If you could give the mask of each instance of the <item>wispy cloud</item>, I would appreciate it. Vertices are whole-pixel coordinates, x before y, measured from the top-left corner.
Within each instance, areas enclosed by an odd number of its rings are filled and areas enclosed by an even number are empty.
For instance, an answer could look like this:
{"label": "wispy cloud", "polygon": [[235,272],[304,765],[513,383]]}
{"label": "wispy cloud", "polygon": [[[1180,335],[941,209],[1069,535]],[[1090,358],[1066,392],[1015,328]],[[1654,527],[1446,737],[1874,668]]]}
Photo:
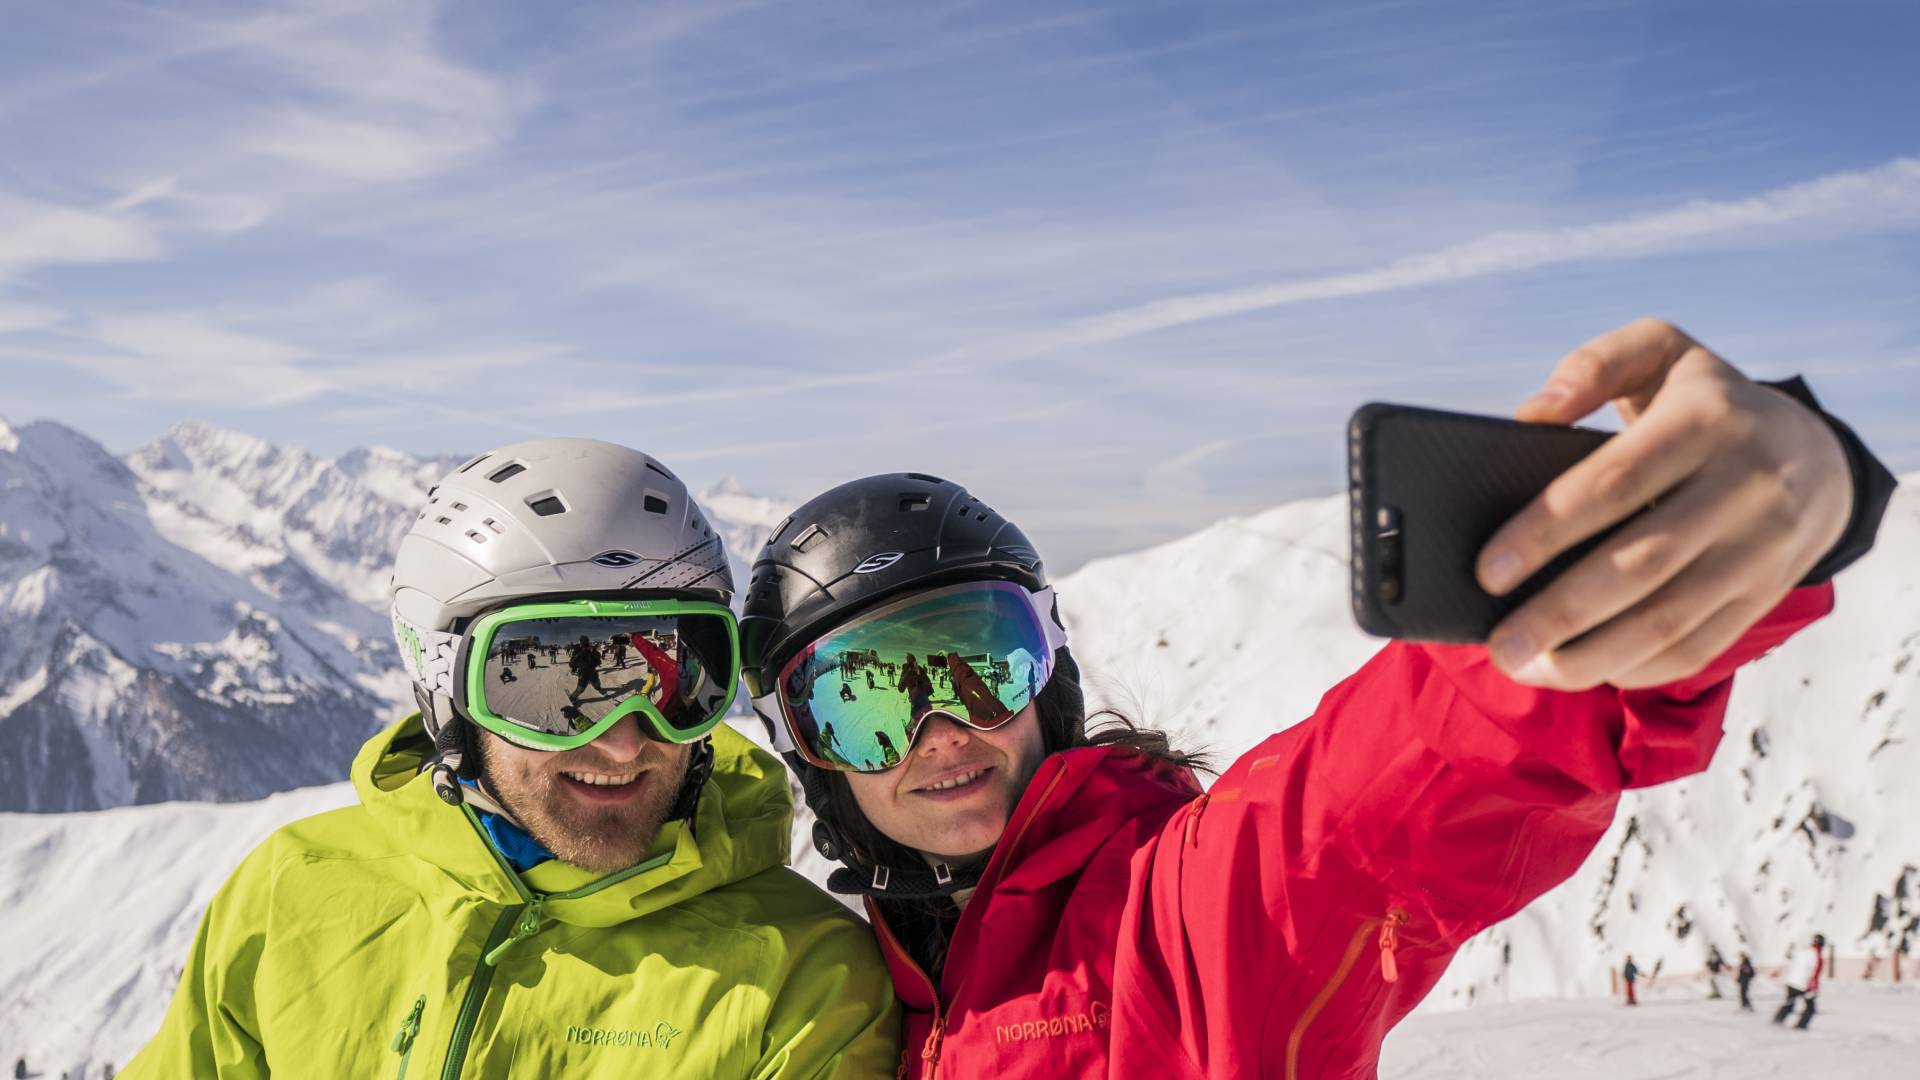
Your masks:
{"label": "wispy cloud", "polygon": [[1735,201],[1696,200],[1677,207],[1598,224],[1553,229],[1498,232],[1431,252],[1407,256],[1374,269],[1163,299],[1080,320],[1018,339],[968,347],[938,359],[999,363],[1109,343],[1187,325],[1307,303],[1372,295],[1574,263],[1649,257],[1720,246],[1760,243],[1795,229],[1827,239],[1839,233],[1920,228],[1920,158],[1901,158],[1869,170],[1835,174]]}

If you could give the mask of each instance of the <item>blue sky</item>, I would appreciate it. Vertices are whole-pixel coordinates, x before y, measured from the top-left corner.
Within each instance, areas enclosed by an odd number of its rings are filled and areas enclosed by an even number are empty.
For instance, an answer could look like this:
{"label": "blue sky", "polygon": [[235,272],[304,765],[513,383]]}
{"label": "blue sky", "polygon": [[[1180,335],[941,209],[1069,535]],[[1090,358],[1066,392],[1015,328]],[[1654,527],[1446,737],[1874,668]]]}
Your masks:
{"label": "blue sky", "polygon": [[124,451],[194,417],[327,453],[376,442],[416,452],[463,452],[539,434],[578,433],[643,447],[702,484],[731,473],[751,489],[796,500],[866,472],[917,468],[961,480],[1027,527],[1055,568],[1178,536],[1219,518],[1340,489],[1343,418],[1373,398],[1503,412],[1525,397],[1569,347],[1640,314],[1671,318],[1748,371],[1770,377],[1799,371],[1901,471],[1920,467],[1920,75],[1912,61],[1920,14],[1914,4],[1364,3],[412,3],[360,0],[306,4],[16,4],[7,8],[0,63],[0,416],[58,419]]}

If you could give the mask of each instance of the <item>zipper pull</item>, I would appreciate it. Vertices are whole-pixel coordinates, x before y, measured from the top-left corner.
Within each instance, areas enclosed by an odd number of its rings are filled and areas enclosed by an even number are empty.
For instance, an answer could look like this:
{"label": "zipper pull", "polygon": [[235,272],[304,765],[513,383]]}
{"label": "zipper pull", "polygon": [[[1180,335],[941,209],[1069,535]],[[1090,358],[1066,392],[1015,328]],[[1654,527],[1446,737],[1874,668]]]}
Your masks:
{"label": "zipper pull", "polygon": [[542,928],[542,910],[546,896],[535,896],[529,902],[517,921],[513,932],[494,949],[487,953],[484,960],[487,965],[493,966],[517,943],[534,935]]}
{"label": "zipper pull", "polygon": [[936,1014],[930,1034],[921,1054],[922,1059],[926,1064],[926,1079],[930,1080],[934,1075],[937,1065],[945,1023],[944,1017]]}
{"label": "zipper pull", "polygon": [[1391,984],[1397,982],[1399,975],[1395,953],[1397,946],[1397,929],[1400,923],[1406,921],[1408,915],[1398,910],[1390,910],[1383,919],[1379,939],[1381,973],[1384,982]]}
{"label": "zipper pull", "polygon": [[408,1049],[419,1032],[421,1018],[427,998],[423,994],[414,1003],[400,1030],[391,1043],[393,1052],[404,1054]]}
{"label": "zipper pull", "polygon": [[1184,828],[1184,843],[1191,848],[1196,842],[1195,837],[1198,820],[1210,796],[1210,792],[1201,794],[1192,804]]}

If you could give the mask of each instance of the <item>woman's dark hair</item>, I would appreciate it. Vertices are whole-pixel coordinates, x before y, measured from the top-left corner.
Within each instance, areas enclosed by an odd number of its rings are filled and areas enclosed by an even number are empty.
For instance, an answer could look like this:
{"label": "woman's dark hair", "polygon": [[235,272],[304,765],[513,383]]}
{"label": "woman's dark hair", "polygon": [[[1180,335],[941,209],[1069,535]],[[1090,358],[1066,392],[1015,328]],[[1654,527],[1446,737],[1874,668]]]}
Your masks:
{"label": "woman's dark hair", "polygon": [[[1102,709],[1078,724],[1062,714],[1069,709],[1078,710],[1078,691],[1074,691],[1071,705],[1059,679],[1052,679],[1034,699],[1042,731],[1068,731],[1066,745],[1048,748],[1049,753],[1066,749],[1107,746],[1134,752],[1176,767],[1209,773],[1215,772],[1204,750],[1184,751],[1174,748],[1166,732],[1140,726],[1114,709]],[[921,857],[917,852],[885,835],[868,820],[859,806],[843,773],[831,772],[827,776],[829,808],[839,831],[859,859],[873,865],[910,865]]]}

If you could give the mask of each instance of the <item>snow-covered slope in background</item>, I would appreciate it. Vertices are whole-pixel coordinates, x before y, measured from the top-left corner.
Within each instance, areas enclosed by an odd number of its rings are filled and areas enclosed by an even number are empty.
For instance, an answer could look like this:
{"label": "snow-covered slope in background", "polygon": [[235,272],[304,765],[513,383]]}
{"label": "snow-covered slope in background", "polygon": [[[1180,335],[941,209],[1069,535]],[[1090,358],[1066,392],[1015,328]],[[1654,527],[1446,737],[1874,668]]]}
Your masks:
{"label": "snow-covered slope in background", "polygon": [[[1442,1006],[1476,1000],[1604,993],[1610,970],[1630,951],[1644,970],[1699,971],[1710,942],[1731,958],[1744,948],[1761,964],[1779,963],[1789,944],[1822,930],[1844,956],[1885,955],[1904,942],[1920,949],[1920,631],[1920,476],[1908,476],[1896,497],[1873,553],[1839,578],[1836,612],[1744,670],[1735,685],[1720,749],[1706,774],[1652,790],[1629,792],[1596,852],[1570,881],[1464,948],[1430,1001]],[[1058,585],[1076,654],[1090,674],[1090,699],[1213,750],[1220,764],[1311,713],[1321,695],[1379,647],[1355,629],[1346,599],[1345,498],[1338,497],[1286,506],[1248,519],[1227,521],[1157,549],[1093,563]]]}
{"label": "snow-covered slope in background", "polygon": [[[1823,929],[1846,960],[1912,940],[1920,913],[1920,765],[1920,476],[1906,478],[1874,554],[1841,578],[1837,613],[1754,665],[1738,680],[1720,753],[1706,775],[1623,799],[1618,820],[1579,874],[1511,920],[1468,943],[1424,1012],[1480,1002],[1603,995],[1622,951],[1669,973],[1698,970],[1708,941],[1776,965],[1789,941]],[[1182,746],[1209,745],[1221,763],[1311,712],[1321,695],[1379,647],[1354,629],[1345,601],[1344,499],[1306,501],[1219,525],[1164,547],[1098,562],[1056,583],[1094,699],[1175,733]],[[157,1025],[201,908],[240,856],[273,825],[351,799],[345,784],[230,806],[175,804],[76,814],[0,815],[0,1056],[23,1051],[58,1068],[125,1060]],[[784,508],[731,489],[702,497],[729,540],[736,557],[749,557]],[[47,540],[20,541],[14,502],[1,501],[0,585],[20,595],[21,562],[47,559]],[[81,476],[99,473],[108,495],[77,500],[120,507],[115,527],[144,520],[125,470],[95,454]],[[807,848],[804,810],[796,829],[796,866],[818,881],[828,867]],[[1606,1051],[1592,1015],[1569,1017],[1596,1057]],[[0,439],[0,470],[22,455],[8,439]],[[90,551],[99,538],[82,533],[63,550]],[[77,497],[43,496],[41,501],[70,511]],[[23,560],[8,543],[39,545]],[[1518,1074],[1483,1061],[1483,1074]]]}

